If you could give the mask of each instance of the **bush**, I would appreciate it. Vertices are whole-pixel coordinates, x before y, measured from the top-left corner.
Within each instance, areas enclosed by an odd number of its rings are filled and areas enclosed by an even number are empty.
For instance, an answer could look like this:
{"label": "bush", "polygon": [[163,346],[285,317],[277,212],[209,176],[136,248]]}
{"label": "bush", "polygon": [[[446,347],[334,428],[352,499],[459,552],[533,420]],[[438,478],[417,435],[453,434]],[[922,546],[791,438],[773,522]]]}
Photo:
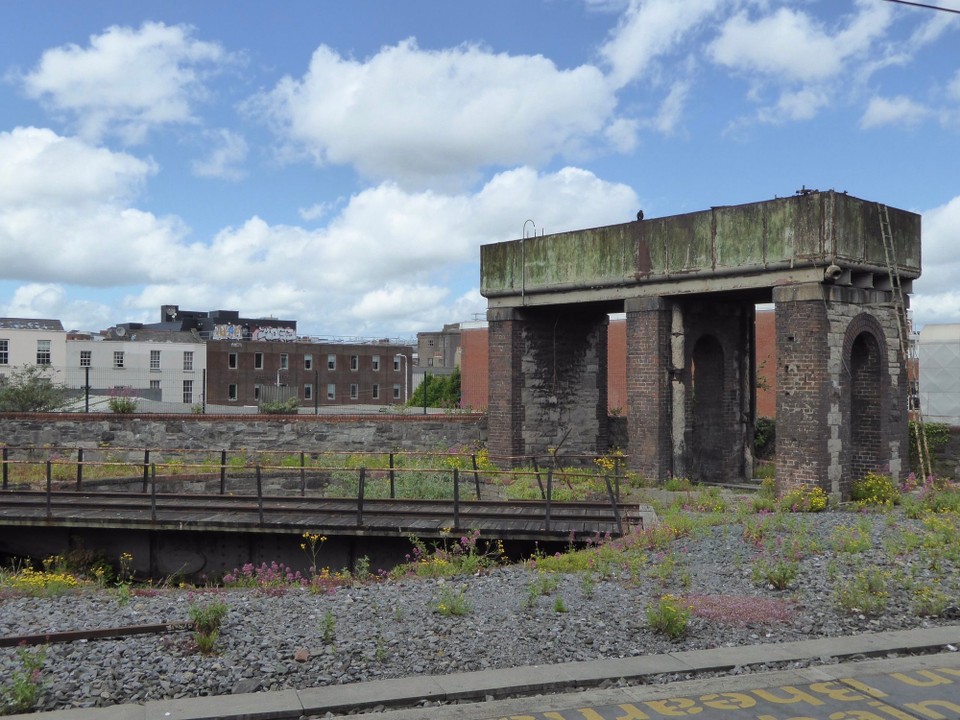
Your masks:
{"label": "bush", "polygon": [[298,398],[292,397],[285,401],[265,402],[260,405],[260,412],[264,414],[298,414],[299,402]]}
{"label": "bush", "polygon": [[820,512],[826,509],[828,502],[828,497],[825,491],[817,486],[801,485],[784,495],[780,502],[783,509],[790,512]]}
{"label": "bush", "polygon": [[456,408],[460,407],[461,391],[461,376],[459,367],[454,369],[450,376],[425,375],[424,380],[416,389],[407,404],[413,407],[424,407],[424,392],[426,392],[426,406],[437,408]]}
{"label": "bush", "polygon": [[776,428],[775,419],[764,417],[758,417],[755,422],[754,433],[754,455],[756,458],[767,459],[771,457],[775,450]]}
{"label": "bush", "polygon": [[131,414],[136,412],[137,406],[137,400],[133,395],[133,388],[114,388],[111,392],[108,401],[108,406],[111,411],[118,414]]}
{"label": "bush", "polygon": [[851,489],[851,499],[856,502],[867,505],[893,505],[898,503],[900,499],[900,491],[896,482],[889,476],[869,471],[863,478],[853,481]]}
{"label": "bush", "polygon": [[0,375],[0,412],[46,412],[63,409],[69,402],[68,391],[62,384],[54,382],[53,375],[56,371],[49,367],[25,364],[7,376]]}

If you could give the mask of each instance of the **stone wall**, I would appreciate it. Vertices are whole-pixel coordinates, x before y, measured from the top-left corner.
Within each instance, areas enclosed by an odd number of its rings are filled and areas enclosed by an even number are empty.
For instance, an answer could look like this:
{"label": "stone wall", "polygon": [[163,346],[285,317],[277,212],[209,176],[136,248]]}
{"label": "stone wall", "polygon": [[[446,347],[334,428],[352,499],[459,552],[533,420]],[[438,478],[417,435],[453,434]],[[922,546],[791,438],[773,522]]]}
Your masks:
{"label": "stone wall", "polygon": [[100,447],[104,445],[129,448],[237,449],[295,451],[363,450],[378,451],[422,451],[487,442],[486,416],[471,414],[446,415],[350,416],[287,416],[127,415],[1,414],[0,419],[0,444],[12,446]]}

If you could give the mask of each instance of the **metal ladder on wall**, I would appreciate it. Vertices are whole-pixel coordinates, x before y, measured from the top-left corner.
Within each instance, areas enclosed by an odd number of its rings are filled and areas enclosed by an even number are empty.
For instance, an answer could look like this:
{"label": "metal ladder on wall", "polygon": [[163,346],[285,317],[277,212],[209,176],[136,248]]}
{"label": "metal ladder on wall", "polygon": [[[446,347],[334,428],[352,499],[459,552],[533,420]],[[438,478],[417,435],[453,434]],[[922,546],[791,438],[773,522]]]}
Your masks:
{"label": "metal ladder on wall", "polygon": [[[887,205],[878,204],[880,230],[891,287],[891,293],[896,313],[899,345],[904,364],[908,363],[913,356],[910,328],[898,265],[896,259]],[[908,410],[914,415],[913,430],[922,479],[926,479],[932,471],[922,411],[919,400],[915,402],[912,388],[908,393]]]}

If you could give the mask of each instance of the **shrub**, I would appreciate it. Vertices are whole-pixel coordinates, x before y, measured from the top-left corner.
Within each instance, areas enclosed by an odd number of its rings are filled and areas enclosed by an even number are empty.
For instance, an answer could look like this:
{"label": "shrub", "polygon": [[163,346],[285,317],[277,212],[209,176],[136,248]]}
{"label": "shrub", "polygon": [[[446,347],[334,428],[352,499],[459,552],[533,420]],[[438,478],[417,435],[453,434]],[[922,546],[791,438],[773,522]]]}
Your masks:
{"label": "shrub", "polygon": [[900,499],[900,491],[898,486],[891,476],[873,472],[868,472],[863,478],[853,481],[851,489],[851,500],[866,505],[893,505],[898,503]]}
{"label": "shrub", "polygon": [[68,391],[64,385],[54,382],[53,375],[56,371],[49,367],[26,364],[11,372],[9,376],[0,376],[0,412],[45,412],[59,410],[69,403]]}
{"label": "shrub", "polygon": [[758,458],[766,459],[772,456],[775,449],[776,428],[776,424],[774,419],[766,417],[758,417],[755,422],[754,433],[754,456]]}
{"label": "shrub", "polygon": [[132,414],[136,412],[138,403],[132,388],[117,387],[112,389],[107,403],[109,408],[113,413],[120,414]]}
{"label": "shrub", "polygon": [[33,712],[43,692],[42,671],[46,652],[45,648],[34,651],[21,647],[17,651],[21,667],[13,671],[8,678],[0,688],[0,714],[4,715]]}
{"label": "shrub", "polygon": [[825,491],[818,486],[800,485],[783,496],[781,500],[781,507],[790,512],[820,512],[826,509],[828,502],[828,497]]}
{"label": "shrub", "polygon": [[260,405],[260,412],[264,414],[297,414],[299,407],[299,400],[295,396],[285,401],[265,402]]}

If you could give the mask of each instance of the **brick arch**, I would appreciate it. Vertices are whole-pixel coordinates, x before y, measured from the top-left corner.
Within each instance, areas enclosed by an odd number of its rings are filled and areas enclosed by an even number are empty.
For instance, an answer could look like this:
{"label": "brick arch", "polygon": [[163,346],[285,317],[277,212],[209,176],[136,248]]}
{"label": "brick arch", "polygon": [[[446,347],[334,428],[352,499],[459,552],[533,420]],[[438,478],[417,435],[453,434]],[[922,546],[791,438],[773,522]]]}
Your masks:
{"label": "brick arch", "polygon": [[886,335],[878,320],[867,313],[862,313],[851,320],[845,333],[842,351],[841,392],[841,410],[845,452],[842,461],[841,493],[845,497],[849,496],[850,484],[871,471],[881,470],[886,461],[884,438],[891,432],[887,422],[890,382],[889,375],[884,371],[888,349]]}

